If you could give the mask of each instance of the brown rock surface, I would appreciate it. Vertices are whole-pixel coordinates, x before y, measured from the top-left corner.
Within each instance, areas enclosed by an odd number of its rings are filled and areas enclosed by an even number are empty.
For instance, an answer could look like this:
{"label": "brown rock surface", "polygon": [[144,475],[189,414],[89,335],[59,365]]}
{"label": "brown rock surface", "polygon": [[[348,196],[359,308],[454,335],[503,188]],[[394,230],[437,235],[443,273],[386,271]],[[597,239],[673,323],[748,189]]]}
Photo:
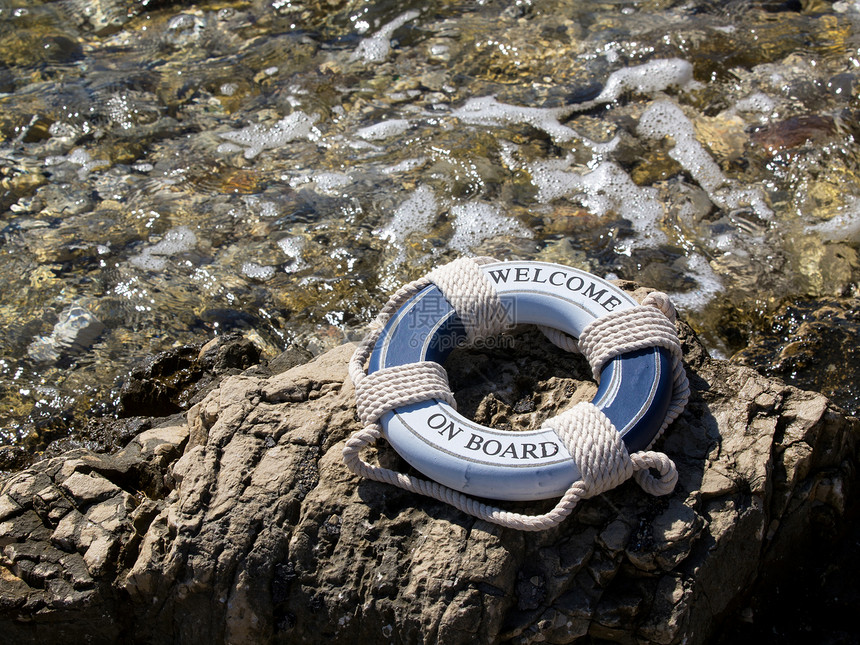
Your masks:
{"label": "brown rock surface", "polygon": [[[583,504],[559,528],[530,535],[480,522],[440,503],[353,476],[341,463],[342,442],[357,428],[351,384],[346,377],[350,345],[274,376],[249,373],[229,377],[188,412],[188,424],[147,430],[113,456],[79,451],[38,464],[0,483],[0,628],[9,642],[286,643],[537,643],[573,643],[584,635],[624,643],[702,643],[711,636],[721,617],[734,609],[750,584],[769,568],[780,566],[810,534],[812,522],[842,517],[856,467],[858,425],[820,395],[791,388],[744,367],[709,359],[695,338],[682,326],[682,341],[693,393],[687,411],[668,430],[661,447],[677,462],[681,481],[672,496],[651,498],[630,482]],[[585,384],[588,369],[579,356],[563,356],[533,331],[516,331],[504,352],[487,350],[453,358],[448,366],[461,406],[478,420],[517,427],[537,423],[594,390]],[[377,457],[390,466],[400,460],[388,447],[380,446]],[[511,505],[537,513],[542,505]]]}

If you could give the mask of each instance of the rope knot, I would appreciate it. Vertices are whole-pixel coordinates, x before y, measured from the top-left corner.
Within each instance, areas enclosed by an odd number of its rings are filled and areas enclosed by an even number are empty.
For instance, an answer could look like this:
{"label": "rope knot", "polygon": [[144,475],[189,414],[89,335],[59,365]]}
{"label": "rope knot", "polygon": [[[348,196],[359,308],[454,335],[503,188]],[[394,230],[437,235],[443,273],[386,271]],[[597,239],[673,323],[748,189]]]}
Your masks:
{"label": "rope knot", "polygon": [[568,450],[579,471],[586,490],[585,498],[595,496],[620,484],[633,474],[633,463],[620,436],[609,419],[595,405],[588,403],[580,403],[548,420],[546,425],[553,428]]}
{"label": "rope knot", "polygon": [[[663,453],[646,451],[629,454],[621,436],[606,415],[591,403],[580,403],[547,421],[546,425],[554,429],[567,448],[580,473],[584,486],[584,498],[593,497],[617,486],[633,476],[645,491],[654,495],[664,495],[673,491],[678,478],[674,463]],[[653,467],[661,474],[659,479],[650,474]]]}
{"label": "rope knot", "polygon": [[[658,496],[667,495],[673,491],[678,481],[678,474],[675,464],[666,454],[654,451],[641,451],[631,455],[635,470],[634,477],[642,489],[651,495]],[[659,478],[651,474],[651,468],[659,472]]]}
{"label": "rope knot", "polygon": [[[643,304],[596,319],[584,328],[579,339],[579,348],[592,368],[593,375],[598,380],[604,365],[617,356],[634,351],[658,346],[669,350],[675,362],[680,362],[683,353],[677,335],[674,324],[656,304]],[[667,297],[663,305],[674,310]]]}

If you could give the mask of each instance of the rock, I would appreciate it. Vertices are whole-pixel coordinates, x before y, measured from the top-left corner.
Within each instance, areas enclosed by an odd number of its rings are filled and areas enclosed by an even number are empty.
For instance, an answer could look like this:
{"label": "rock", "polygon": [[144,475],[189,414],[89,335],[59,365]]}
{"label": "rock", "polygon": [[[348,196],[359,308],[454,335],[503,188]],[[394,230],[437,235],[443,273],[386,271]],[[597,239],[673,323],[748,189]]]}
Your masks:
{"label": "rock", "polygon": [[[38,463],[35,467],[5,479],[0,496],[0,576],[0,608],[5,620],[14,616],[16,621],[34,619],[29,625],[18,624],[8,636],[11,642],[21,637],[22,642],[72,642],[76,637],[95,642],[112,642],[118,640],[124,623],[112,579],[132,553],[137,553],[140,540],[139,529],[149,525],[153,506],[162,507],[167,490],[163,475],[168,463],[177,460],[188,435],[187,427],[164,427],[146,431],[137,437],[124,449],[113,455],[99,455],[83,450]],[[147,508],[151,515],[143,527],[138,520]],[[134,482],[131,493],[125,489],[129,482]]]}
{"label": "rock", "polygon": [[304,364],[313,358],[313,354],[305,349],[296,345],[291,345],[268,363],[267,368],[273,375],[287,370],[298,365]]}
{"label": "rock", "polygon": [[[185,423],[144,431],[112,456],[80,451],[40,462],[0,484],[0,627],[11,643],[118,641],[130,634],[147,643],[247,642],[572,643],[588,638],[624,643],[705,643],[743,600],[750,585],[771,570],[785,568],[822,518],[838,525],[852,492],[860,424],[817,394],[796,389],[732,363],[710,359],[688,328],[680,327],[693,396],[686,411],[667,432],[661,446],[677,463],[681,480],[673,495],[651,498],[631,482],[584,503],[559,527],[540,533],[521,533],[479,521],[442,503],[352,475],[340,460],[345,439],[358,428],[347,364],[353,346],[341,346],[308,363],[275,374],[257,369],[230,375],[188,410]],[[501,352],[487,348],[454,356],[449,366],[460,403],[477,418],[518,427],[538,422],[593,390],[580,356],[564,356],[532,330],[515,330]],[[403,469],[402,462],[384,443],[367,451],[367,457]],[[546,504],[512,504],[511,508],[538,513]],[[478,379],[492,373],[493,384]]]}
{"label": "rock", "polygon": [[23,469],[29,462],[30,456],[22,446],[0,446],[0,478],[3,473],[17,471]]}
{"label": "rock", "polygon": [[65,490],[67,494],[71,495],[77,505],[84,504],[95,501],[100,501],[112,497],[121,492],[121,489],[108,480],[102,477],[82,474],[76,471],[62,483],[61,488]]}
{"label": "rock", "polygon": [[165,416],[187,409],[193,400],[212,387],[220,376],[255,365],[260,359],[260,351],[254,344],[239,333],[235,332],[215,338],[205,345],[189,344],[161,352],[143,361],[131,370],[121,388],[117,409],[120,416]]}
{"label": "rock", "polygon": [[860,412],[860,398],[855,391],[855,385],[860,379],[857,340],[860,329],[860,297],[796,300],[784,304],[760,322],[760,328],[753,333],[749,345],[731,358],[732,362],[756,367],[766,375],[783,379],[799,387],[824,392],[836,403],[855,416]]}
{"label": "rock", "polygon": [[820,146],[826,141],[834,136],[836,132],[836,126],[832,117],[813,115],[792,117],[768,126],[756,129],[751,136],[752,141],[763,148],[769,156],[774,156],[782,151],[810,143]]}

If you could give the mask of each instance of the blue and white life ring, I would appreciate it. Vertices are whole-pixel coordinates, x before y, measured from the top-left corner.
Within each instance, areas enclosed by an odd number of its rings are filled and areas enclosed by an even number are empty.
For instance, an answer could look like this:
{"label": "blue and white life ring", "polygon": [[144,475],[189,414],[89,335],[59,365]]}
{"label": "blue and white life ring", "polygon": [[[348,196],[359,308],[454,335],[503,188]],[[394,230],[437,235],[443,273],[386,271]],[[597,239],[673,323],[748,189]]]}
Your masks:
{"label": "blue and white life ring", "polygon": [[[399,407],[383,415],[380,420],[385,438],[408,463],[428,477],[454,490],[480,497],[513,501],[546,499],[562,495],[580,475],[564,444],[550,427],[520,433],[489,428],[465,418],[445,402],[434,400]],[[638,306],[632,297],[605,280],[571,267],[532,261],[492,262],[481,266],[515,324],[528,323],[555,328],[577,338],[589,323],[610,313]],[[660,431],[673,395],[673,364],[670,352],[660,346],[625,353],[609,361],[601,371],[598,390],[592,402],[611,420],[631,453],[645,449]],[[463,344],[466,331],[457,313],[438,288],[431,284],[409,299],[388,321],[374,346],[368,363],[368,374],[386,368],[421,361],[444,362],[453,349]]]}

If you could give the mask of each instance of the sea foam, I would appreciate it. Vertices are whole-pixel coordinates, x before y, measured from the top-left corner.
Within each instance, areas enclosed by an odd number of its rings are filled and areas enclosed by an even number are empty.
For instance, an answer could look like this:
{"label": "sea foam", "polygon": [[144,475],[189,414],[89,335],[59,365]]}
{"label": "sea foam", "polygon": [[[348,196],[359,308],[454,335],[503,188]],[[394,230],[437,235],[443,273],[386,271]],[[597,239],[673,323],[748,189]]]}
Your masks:
{"label": "sea foam", "polygon": [[860,244],[860,199],[851,196],[846,199],[846,204],[840,208],[840,213],[828,220],[808,227],[809,230],[818,233],[821,238],[828,241],[846,242],[850,244]]}
{"label": "sea foam", "polygon": [[531,231],[514,218],[501,214],[499,208],[491,204],[480,202],[468,202],[453,206],[450,212],[453,217],[454,234],[449,242],[450,247],[462,253],[467,254],[484,241],[499,236],[532,237]]}
{"label": "sea foam", "polygon": [[391,37],[395,31],[408,22],[416,18],[420,15],[416,9],[404,13],[383,26],[371,36],[361,41],[349,60],[361,60],[366,63],[379,63],[384,61],[388,58],[391,48]]}
{"label": "sea foam", "polygon": [[410,122],[405,119],[390,119],[360,129],[355,133],[360,138],[371,141],[383,140],[393,136],[396,136],[406,131],[410,126]]}
{"label": "sea foam", "polygon": [[691,84],[693,80],[693,69],[691,63],[682,59],[673,58],[652,60],[642,65],[620,69],[610,74],[602,92],[594,99],[594,103],[606,103],[614,101],[624,93],[633,91],[643,94],[653,94],[673,87],[684,88]]}
{"label": "sea foam", "polygon": [[527,124],[546,133],[556,141],[560,143],[569,141],[580,137],[576,131],[560,123],[559,119],[565,112],[561,109],[524,107],[500,103],[492,95],[470,99],[458,109],[454,110],[451,114],[463,123],[483,125]]}
{"label": "sea foam", "polygon": [[405,257],[405,250],[404,245],[407,238],[413,232],[429,230],[438,213],[438,204],[436,196],[431,188],[422,185],[416,188],[409,197],[402,202],[394,211],[391,221],[383,228],[375,232],[382,238],[388,241],[396,248],[398,253],[396,261],[401,262]]}
{"label": "sea foam", "polygon": [[545,203],[560,198],[575,199],[585,208],[595,215],[602,216],[613,213],[629,221],[645,245],[650,246],[665,242],[665,235],[659,228],[659,223],[665,213],[656,188],[637,186],[630,177],[617,163],[608,161],[599,163],[589,172],[581,173],[563,168],[564,163],[556,161],[531,164],[532,183],[538,188],[538,200]]}
{"label": "sea foam", "polygon": [[129,258],[129,262],[138,268],[156,271],[163,270],[167,263],[167,258],[176,254],[192,250],[197,244],[197,238],[194,232],[187,226],[180,226],[166,232],[163,238],[152,246],[146,248],[139,254]]}
{"label": "sea foam", "polygon": [[[301,111],[295,111],[277,122],[271,127],[254,124],[235,131],[219,133],[220,137],[245,149],[244,154],[245,159],[252,159],[265,150],[281,148],[287,143],[299,139],[314,139],[317,134],[313,126],[318,119],[317,115],[308,115]],[[230,152],[238,149],[228,144],[223,144],[218,148],[218,152]]]}
{"label": "sea foam", "polygon": [[675,145],[668,153],[670,157],[678,162],[707,193],[712,202],[720,208],[731,211],[743,208],[751,208],[760,218],[769,219],[773,214],[766,201],[764,193],[759,188],[741,186],[726,177],[705,148],[696,140],[694,126],[678,105],[668,100],[659,100],[651,104],[641,116],[637,130],[639,136],[658,141],[670,136]]}

